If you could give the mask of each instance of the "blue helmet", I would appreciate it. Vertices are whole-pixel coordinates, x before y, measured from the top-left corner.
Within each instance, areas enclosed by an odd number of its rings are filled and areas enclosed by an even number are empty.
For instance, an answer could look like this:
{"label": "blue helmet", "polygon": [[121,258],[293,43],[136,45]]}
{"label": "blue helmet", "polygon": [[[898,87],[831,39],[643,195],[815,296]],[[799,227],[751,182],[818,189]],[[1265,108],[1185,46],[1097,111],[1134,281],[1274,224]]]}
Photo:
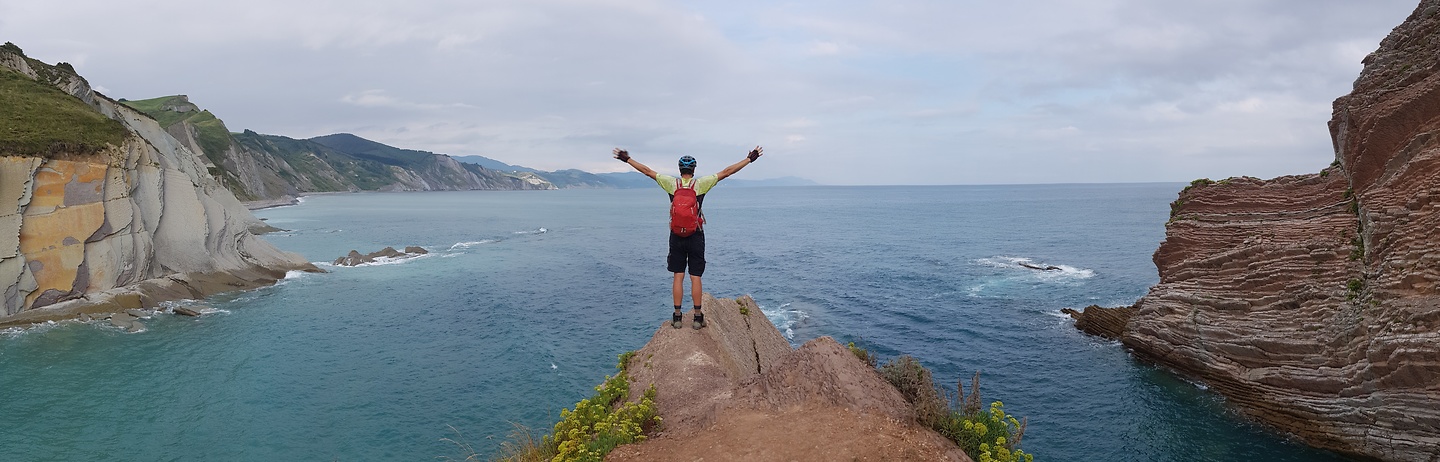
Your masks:
{"label": "blue helmet", "polygon": [[696,159],[691,156],[687,155],[680,158],[678,164],[680,169],[685,170],[683,169],[694,170],[697,165]]}

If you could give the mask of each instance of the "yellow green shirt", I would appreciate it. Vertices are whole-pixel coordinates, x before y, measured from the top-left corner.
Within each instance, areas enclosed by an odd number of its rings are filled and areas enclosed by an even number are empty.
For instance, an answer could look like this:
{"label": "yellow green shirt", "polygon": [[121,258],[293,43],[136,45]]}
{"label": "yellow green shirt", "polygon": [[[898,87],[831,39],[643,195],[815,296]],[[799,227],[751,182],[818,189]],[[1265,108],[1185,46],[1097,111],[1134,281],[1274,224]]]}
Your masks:
{"label": "yellow green shirt", "polygon": [[[697,196],[705,194],[718,183],[718,174],[711,174],[686,180],[682,178],[683,184],[687,186],[693,184]],[[665,189],[668,194],[673,195],[677,188],[676,177],[662,174],[657,174],[655,178],[658,185]]]}

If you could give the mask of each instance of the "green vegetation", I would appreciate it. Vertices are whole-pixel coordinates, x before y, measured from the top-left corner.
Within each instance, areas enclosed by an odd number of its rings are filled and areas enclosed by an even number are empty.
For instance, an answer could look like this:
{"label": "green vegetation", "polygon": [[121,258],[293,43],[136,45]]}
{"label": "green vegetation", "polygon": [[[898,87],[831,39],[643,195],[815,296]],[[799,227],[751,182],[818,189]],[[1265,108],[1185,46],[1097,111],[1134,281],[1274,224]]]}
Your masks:
{"label": "green vegetation", "polygon": [[739,310],[742,316],[747,316],[751,313],[748,307],[742,300],[737,299],[736,301],[739,306]]}
{"label": "green vegetation", "polygon": [[[60,154],[94,154],[107,146],[121,144],[128,132],[120,122],[108,118],[88,106],[82,101],[50,85],[36,81],[14,70],[0,69],[0,107],[0,154],[51,157]],[[6,47],[15,47],[7,42]]]}
{"label": "green vegetation", "polygon": [[1362,237],[1358,235],[1351,239],[1351,244],[1352,248],[1349,256],[1349,260],[1356,261],[1364,257],[1365,251],[1365,245]]}
{"label": "green vegetation", "polygon": [[[231,145],[230,133],[221,120],[207,110],[199,110],[184,96],[177,95],[136,101],[122,101],[125,105],[144,113],[155,119],[165,129],[177,123],[188,122],[195,128],[198,143],[206,156],[218,166],[223,164],[223,154]],[[175,109],[184,107],[197,109],[181,111]]]}
{"label": "green vegetation", "polygon": [[1183,194],[1194,188],[1212,185],[1216,183],[1216,182],[1207,178],[1201,178],[1192,181],[1186,188],[1182,189],[1181,194]]}
{"label": "green vegetation", "polygon": [[[654,404],[656,390],[653,385],[644,392],[639,402],[624,402],[629,393],[627,365],[636,353],[631,351],[619,355],[618,374],[607,378],[596,389],[596,396],[579,401],[573,410],[561,410],[561,420],[554,427],[553,433],[536,440],[528,430],[520,426],[500,448],[501,454],[495,460],[511,462],[549,461],[558,462],[576,461],[599,462],[618,445],[643,441],[646,433],[661,423]],[[476,460],[475,452],[466,444],[456,443],[471,454],[465,460]]]}
{"label": "green vegetation", "polygon": [[[972,379],[971,393],[966,395],[961,384],[957,382],[956,393],[952,396],[935,386],[931,372],[912,357],[903,355],[879,366],[879,373],[900,392],[911,405],[919,422],[952,440],[973,459],[978,462],[1033,462],[1033,455],[1023,452],[1019,448],[1027,423],[1005,413],[1002,402],[994,401],[987,410],[982,409],[978,371]],[[855,346],[853,342],[847,345],[851,352],[863,361],[873,366],[876,362],[874,356],[864,349]]]}
{"label": "green vegetation", "polygon": [[863,362],[872,368],[877,367],[877,362],[878,358],[870,353],[865,349],[856,346],[854,342],[848,342],[847,347],[852,354],[853,354]]}
{"label": "green vegetation", "polygon": [[1359,297],[1364,288],[1364,283],[1361,279],[1353,278],[1348,281],[1346,286],[1347,290],[1347,300],[1353,301]]}

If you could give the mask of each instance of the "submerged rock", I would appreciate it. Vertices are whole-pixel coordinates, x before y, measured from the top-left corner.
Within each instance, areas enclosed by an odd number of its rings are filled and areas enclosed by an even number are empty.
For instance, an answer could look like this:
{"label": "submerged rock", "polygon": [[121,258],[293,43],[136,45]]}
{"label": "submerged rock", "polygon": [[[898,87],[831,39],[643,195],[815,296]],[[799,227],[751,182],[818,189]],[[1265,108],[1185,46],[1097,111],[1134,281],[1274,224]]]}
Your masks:
{"label": "submerged rock", "polygon": [[199,311],[186,307],[176,307],[172,309],[172,313],[179,315],[195,317],[201,314]]}

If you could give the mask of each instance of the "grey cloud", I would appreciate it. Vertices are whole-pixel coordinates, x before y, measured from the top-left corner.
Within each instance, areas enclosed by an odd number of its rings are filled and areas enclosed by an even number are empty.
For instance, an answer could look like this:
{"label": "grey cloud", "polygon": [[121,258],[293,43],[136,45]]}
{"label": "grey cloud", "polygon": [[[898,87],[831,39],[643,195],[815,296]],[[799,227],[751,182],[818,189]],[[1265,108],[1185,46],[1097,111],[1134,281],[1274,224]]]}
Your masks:
{"label": "grey cloud", "polygon": [[841,184],[904,183],[923,171],[926,183],[998,183],[1094,181],[1181,181],[1203,176],[1275,175],[1316,170],[1329,162],[1328,103],[1348,90],[1363,57],[1414,8],[1414,0],[1288,2],[1279,0],[1184,2],[1117,0],[1011,2],[889,1],[694,3],[610,0],[357,2],[260,0],[203,8],[175,0],[39,2],[0,0],[0,33],[40,60],[69,62],[115,97],[142,98],[181,93],[225,119],[229,127],[299,137],[350,132],[396,146],[462,155],[479,154],[538,168],[617,169],[607,152],[617,144],[658,159],[684,152],[708,158],[740,155],[753,144],[767,145],[766,162],[744,172],[757,178],[795,175]]}

